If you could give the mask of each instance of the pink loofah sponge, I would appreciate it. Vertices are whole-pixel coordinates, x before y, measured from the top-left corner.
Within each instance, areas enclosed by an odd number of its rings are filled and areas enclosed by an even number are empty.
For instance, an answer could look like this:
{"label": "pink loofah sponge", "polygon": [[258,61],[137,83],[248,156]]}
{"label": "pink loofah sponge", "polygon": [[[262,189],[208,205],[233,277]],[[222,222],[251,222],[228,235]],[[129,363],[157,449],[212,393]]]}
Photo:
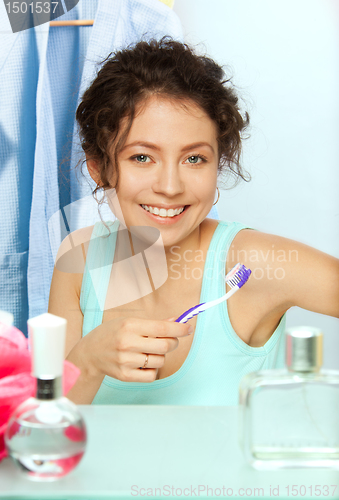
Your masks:
{"label": "pink loofah sponge", "polygon": [[[7,456],[7,454],[4,443],[4,434],[10,416],[17,407],[24,401],[30,397],[34,397],[36,388],[36,380],[31,374],[31,353],[28,349],[28,341],[22,332],[14,327],[0,323],[0,461]],[[68,361],[64,361],[63,382],[63,394],[65,395],[72,388],[80,374],[80,370],[74,365]]]}

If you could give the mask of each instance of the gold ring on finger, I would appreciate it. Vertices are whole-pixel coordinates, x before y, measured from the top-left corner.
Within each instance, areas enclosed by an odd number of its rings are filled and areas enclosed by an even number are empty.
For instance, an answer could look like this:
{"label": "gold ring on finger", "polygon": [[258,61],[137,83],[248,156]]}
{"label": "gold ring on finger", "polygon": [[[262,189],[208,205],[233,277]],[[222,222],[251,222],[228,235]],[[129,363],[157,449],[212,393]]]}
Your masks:
{"label": "gold ring on finger", "polygon": [[148,363],[149,354],[146,354],[146,356],[144,364],[142,368],[143,369],[145,369]]}

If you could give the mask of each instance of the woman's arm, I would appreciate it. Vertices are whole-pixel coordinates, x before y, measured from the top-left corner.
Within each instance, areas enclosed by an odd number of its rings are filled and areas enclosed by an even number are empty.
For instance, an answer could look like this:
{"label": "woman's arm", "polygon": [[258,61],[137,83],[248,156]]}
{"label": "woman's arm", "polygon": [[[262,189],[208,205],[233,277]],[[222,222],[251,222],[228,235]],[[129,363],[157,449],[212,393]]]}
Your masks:
{"label": "woman's arm", "polygon": [[80,295],[86,251],[93,227],[89,227],[71,233],[62,243],[59,249],[53,274],[50,291],[48,312],[67,319],[67,327],[65,349],[65,358],[80,368],[81,374],[72,389],[68,392],[67,397],[77,404],[90,404],[99,388],[104,376],[96,372],[92,367],[86,355],[82,338],[83,315],[80,308]]}
{"label": "woman's arm", "polygon": [[233,260],[244,264],[252,270],[251,278],[244,288],[249,293],[253,292],[263,296],[274,307],[286,310],[294,305],[305,309],[339,318],[339,259],[304,244],[286,238],[250,230],[242,230],[235,239],[233,246]]}
{"label": "woman's arm", "polygon": [[80,291],[82,278],[82,274],[74,274],[60,271],[55,267],[53,275],[50,292],[48,312],[67,319],[67,327],[65,351],[65,358],[80,368],[81,373],[76,383],[66,396],[75,403],[80,404],[90,404],[92,401],[100,386],[104,376],[94,370],[87,358],[82,339],[82,332],[83,316],[80,307]]}

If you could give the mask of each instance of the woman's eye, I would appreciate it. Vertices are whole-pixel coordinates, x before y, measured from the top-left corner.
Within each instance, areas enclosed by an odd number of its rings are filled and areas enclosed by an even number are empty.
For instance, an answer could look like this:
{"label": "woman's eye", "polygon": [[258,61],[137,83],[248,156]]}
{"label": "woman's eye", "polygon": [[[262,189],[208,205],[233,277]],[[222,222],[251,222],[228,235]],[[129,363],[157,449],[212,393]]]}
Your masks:
{"label": "woman's eye", "polygon": [[[204,156],[200,155],[191,155],[191,156],[187,158],[186,163],[187,161],[191,164],[199,164],[207,161],[207,160]],[[131,157],[131,161],[132,160],[136,161],[136,163],[148,163],[152,161],[148,155],[140,154],[139,155],[135,155]]]}
{"label": "woman's eye", "polygon": [[139,163],[146,163],[149,158],[147,155],[139,154],[141,155],[135,155],[130,159],[133,159],[137,161]]}
{"label": "woman's eye", "polygon": [[[207,161],[206,158],[200,155],[193,155],[189,157],[188,156],[187,161],[189,161],[189,163],[194,164],[205,162]],[[198,161],[201,160],[200,162]]]}

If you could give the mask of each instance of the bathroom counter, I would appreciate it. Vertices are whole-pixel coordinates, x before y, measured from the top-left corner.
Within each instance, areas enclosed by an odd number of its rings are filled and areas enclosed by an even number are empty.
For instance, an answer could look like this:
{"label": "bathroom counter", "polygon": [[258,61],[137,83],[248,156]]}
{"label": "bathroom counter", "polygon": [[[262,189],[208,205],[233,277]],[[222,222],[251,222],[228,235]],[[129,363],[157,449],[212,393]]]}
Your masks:
{"label": "bathroom counter", "polygon": [[276,498],[293,498],[314,499],[318,498],[339,499],[339,471],[323,469],[298,469],[267,472],[256,471],[246,464],[238,444],[237,407],[151,406],[96,406],[84,405],[79,407],[87,423],[88,435],[88,447],[83,459],[73,472],[56,482],[48,483],[38,483],[30,481],[21,475],[9,458],[0,462],[0,498],[45,500],[50,499],[67,500],[72,499],[91,500],[144,497],[151,498],[232,498],[237,497],[269,499]]}

